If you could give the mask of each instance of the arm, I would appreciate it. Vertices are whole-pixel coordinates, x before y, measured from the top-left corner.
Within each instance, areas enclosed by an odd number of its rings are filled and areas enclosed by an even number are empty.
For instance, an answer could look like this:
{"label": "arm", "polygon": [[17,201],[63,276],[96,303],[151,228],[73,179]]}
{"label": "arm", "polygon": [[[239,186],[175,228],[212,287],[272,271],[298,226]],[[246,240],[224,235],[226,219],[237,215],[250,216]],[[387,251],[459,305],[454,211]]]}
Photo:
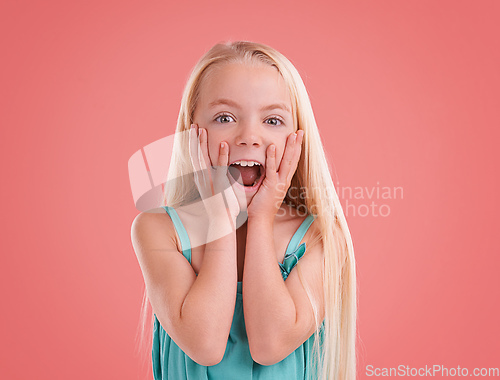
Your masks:
{"label": "arm", "polygon": [[[264,365],[271,365],[281,361],[301,345],[314,333],[316,324],[311,303],[298,276],[295,267],[284,282],[277,262],[273,234],[273,222],[268,218],[255,217],[248,220],[247,240],[243,280],[243,303],[246,327],[251,354],[254,361]],[[323,254],[322,245],[318,244],[312,249],[308,249],[298,264],[305,280],[311,286],[313,301],[318,307],[320,322],[324,316],[323,288],[322,283]]]}
{"label": "arm", "polygon": [[137,216],[132,225],[132,241],[144,278],[148,295],[154,312],[163,327],[178,346],[191,358],[198,363],[205,366],[214,365],[222,360],[226,347],[235,305],[237,276],[235,231],[211,242],[210,235],[221,236],[220,229],[224,223],[214,218],[209,224],[207,242],[202,266],[197,277],[191,266],[176,247],[174,226],[168,215],[142,213]]}

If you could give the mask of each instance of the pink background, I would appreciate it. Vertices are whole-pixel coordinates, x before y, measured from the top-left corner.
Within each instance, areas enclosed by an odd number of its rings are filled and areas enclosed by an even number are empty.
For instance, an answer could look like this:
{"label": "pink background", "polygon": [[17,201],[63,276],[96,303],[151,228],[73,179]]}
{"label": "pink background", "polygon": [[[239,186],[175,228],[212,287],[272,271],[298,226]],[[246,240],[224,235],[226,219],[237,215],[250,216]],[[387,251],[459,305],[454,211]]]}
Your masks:
{"label": "pink background", "polygon": [[500,367],[500,298],[498,221],[498,170],[500,59],[499,1],[374,0],[339,2],[235,2],[85,1],[4,1],[0,7],[1,89],[2,220],[1,293],[2,300],[0,370],[1,379],[145,379],[134,347],[144,283],[130,240],[130,225],[136,214],[129,183],[127,161],[139,148],[173,133],[185,81],[196,60],[218,40],[251,39],[277,48],[295,64],[307,86],[324,143],[341,187],[352,188],[402,187],[403,198],[341,199],[365,213],[373,201],[376,211],[391,211],[386,217],[347,212],[357,260],[359,291],[359,379],[367,378],[365,367],[394,367],[402,364],[417,368],[437,364],[451,367]]}

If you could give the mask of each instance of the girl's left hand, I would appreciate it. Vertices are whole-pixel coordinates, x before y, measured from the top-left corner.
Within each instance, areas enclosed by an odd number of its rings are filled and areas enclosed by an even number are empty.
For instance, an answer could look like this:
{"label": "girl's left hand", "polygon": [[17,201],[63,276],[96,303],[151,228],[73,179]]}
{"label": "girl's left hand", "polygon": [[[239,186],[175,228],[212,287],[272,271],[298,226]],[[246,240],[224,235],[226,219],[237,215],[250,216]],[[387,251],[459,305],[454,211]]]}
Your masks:
{"label": "girl's left hand", "polygon": [[278,171],[276,171],[276,155],[275,146],[272,144],[268,146],[266,152],[265,177],[259,189],[251,201],[247,208],[248,218],[252,218],[256,216],[260,218],[264,217],[273,220],[281,205],[289,188],[292,179],[297,167],[301,152],[301,147],[304,131],[300,129],[297,133],[293,133],[288,136],[284,154]]}

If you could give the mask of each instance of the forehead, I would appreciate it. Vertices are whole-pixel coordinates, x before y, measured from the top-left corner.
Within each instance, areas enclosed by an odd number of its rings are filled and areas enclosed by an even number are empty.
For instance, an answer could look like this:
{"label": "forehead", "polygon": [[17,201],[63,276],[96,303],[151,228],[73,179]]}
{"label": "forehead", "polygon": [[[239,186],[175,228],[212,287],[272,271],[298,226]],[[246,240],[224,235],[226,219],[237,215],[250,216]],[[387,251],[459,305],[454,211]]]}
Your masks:
{"label": "forehead", "polygon": [[206,78],[204,78],[200,87],[200,102],[202,106],[206,107],[211,103],[219,99],[230,99],[239,104],[249,107],[259,107],[278,102],[286,104],[291,111],[291,97],[284,80],[276,68],[267,64],[250,65],[241,63],[228,63],[211,68]]}

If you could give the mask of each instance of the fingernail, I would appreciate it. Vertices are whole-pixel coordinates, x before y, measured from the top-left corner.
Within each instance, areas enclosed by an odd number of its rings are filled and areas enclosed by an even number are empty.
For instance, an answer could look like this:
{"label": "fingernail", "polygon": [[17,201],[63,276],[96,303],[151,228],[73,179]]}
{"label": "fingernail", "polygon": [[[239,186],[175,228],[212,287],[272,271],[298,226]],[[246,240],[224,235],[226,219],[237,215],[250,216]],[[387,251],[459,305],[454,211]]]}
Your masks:
{"label": "fingernail", "polygon": [[222,141],[220,144],[220,148],[223,149],[224,148],[224,144]]}
{"label": "fingernail", "polygon": [[198,136],[201,136],[202,128],[199,128],[198,131]]}
{"label": "fingernail", "polygon": [[190,129],[191,127],[191,129],[195,127],[195,124],[191,124]]}

